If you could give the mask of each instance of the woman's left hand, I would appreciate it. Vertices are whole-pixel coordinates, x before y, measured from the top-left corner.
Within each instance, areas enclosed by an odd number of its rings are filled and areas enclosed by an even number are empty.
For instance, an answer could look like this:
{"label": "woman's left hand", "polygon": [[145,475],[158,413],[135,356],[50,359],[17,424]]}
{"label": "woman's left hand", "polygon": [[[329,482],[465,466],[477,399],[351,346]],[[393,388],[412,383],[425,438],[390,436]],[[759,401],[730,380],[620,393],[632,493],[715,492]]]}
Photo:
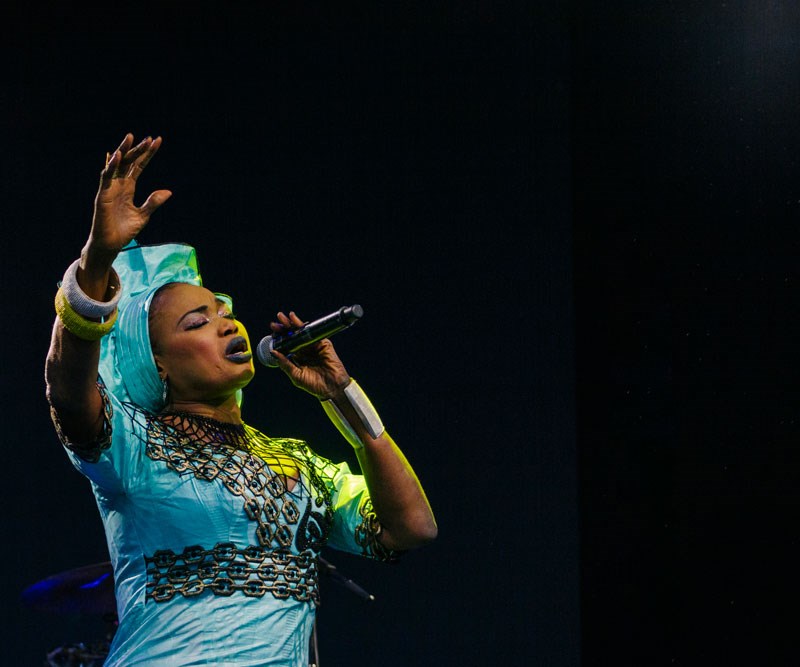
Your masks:
{"label": "woman's left hand", "polygon": [[[293,352],[290,359],[277,350],[270,351],[281,370],[288,375],[293,384],[322,400],[332,398],[338,392],[344,389],[350,381],[350,377],[329,339],[324,339]],[[274,336],[284,335],[289,331],[300,329],[305,323],[291,310],[288,316],[282,312],[277,313],[278,321],[269,324]]]}

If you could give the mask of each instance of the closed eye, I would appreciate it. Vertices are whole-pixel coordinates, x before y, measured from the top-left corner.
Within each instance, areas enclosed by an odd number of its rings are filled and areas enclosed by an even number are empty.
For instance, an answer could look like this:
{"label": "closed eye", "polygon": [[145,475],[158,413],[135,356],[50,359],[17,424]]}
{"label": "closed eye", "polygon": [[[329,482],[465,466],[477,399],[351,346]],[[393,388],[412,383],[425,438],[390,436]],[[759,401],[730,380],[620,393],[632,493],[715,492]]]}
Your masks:
{"label": "closed eye", "polygon": [[198,329],[209,323],[210,319],[205,318],[199,321],[191,322],[185,326],[185,330],[189,330]]}
{"label": "closed eye", "polygon": [[[205,317],[201,320],[191,321],[185,326],[185,330],[189,330],[198,329],[210,322],[210,319]],[[222,312],[217,315],[221,318],[230,320],[235,322],[236,316],[232,313],[226,312]]]}

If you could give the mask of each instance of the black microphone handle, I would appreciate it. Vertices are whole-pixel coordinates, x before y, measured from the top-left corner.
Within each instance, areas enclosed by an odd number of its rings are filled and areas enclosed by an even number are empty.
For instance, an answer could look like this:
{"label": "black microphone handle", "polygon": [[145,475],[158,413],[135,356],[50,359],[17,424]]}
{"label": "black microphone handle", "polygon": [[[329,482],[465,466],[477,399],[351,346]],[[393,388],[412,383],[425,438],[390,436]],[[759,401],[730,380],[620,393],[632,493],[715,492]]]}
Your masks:
{"label": "black microphone handle", "polygon": [[256,356],[261,363],[269,367],[277,367],[277,362],[272,354],[272,350],[277,350],[286,355],[290,354],[306,346],[328,337],[351,326],[363,316],[363,309],[359,304],[347,307],[343,307],[332,313],[307,324],[295,331],[291,331],[281,336],[268,335],[261,340],[256,349]]}

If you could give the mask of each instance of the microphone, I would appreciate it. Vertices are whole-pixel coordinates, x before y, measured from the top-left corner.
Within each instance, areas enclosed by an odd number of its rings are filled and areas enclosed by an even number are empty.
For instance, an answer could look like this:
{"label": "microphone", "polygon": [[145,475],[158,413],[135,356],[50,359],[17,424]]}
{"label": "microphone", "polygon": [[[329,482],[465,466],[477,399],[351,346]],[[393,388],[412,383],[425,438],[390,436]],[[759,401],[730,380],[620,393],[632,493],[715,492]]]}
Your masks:
{"label": "microphone", "polygon": [[363,309],[359,304],[347,307],[343,307],[332,313],[307,324],[301,328],[294,331],[289,331],[279,336],[268,335],[261,340],[256,349],[256,356],[261,363],[269,367],[277,367],[277,362],[272,353],[274,349],[287,356],[296,351],[306,346],[328,337],[351,326],[363,316]]}

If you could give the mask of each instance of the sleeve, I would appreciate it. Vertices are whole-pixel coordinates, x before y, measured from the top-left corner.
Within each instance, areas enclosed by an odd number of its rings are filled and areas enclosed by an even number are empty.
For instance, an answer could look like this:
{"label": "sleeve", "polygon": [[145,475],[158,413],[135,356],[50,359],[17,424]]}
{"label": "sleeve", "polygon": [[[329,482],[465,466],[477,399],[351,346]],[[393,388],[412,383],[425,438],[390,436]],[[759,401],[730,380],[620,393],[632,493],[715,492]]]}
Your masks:
{"label": "sleeve", "polygon": [[98,377],[97,386],[103,402],[104,418],[101,432],[94,440],[84,443],[76,443],[69,440],[64,433],[58,416],[54,408],[50,404],[50,414],[58,437],[74,467],[82,474],[99,487],[111,493],[122,493],[124,489],[122,482],[130,453],[122,420],[125,414],[123,407],[106,388],[102,378]]}
{"label": "sleeve", "polygon": [[364,476],[352,473],[347,462],[336,464],[327,461],[326,471],[331,497],[331,505],[333,512],[332,524],[327,545],[338,550],[386,562],[396,561],[402,553],[384,547],[379,540],[382,527],[374,510]]}

